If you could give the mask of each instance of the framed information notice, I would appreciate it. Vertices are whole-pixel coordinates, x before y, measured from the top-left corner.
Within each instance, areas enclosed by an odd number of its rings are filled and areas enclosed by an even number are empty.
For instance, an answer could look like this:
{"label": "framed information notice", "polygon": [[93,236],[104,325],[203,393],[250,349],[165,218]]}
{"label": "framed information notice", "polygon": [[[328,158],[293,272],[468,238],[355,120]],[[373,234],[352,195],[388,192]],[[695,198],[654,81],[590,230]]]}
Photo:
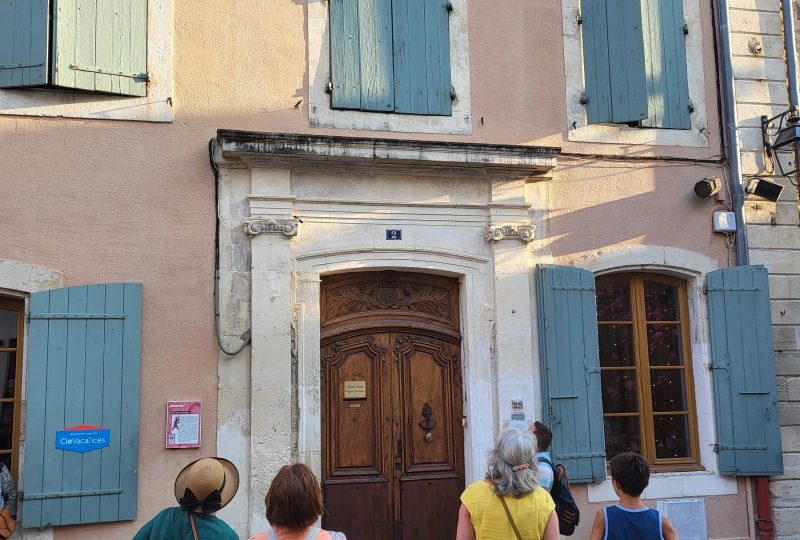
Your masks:
{"label": "framed information notice", "polygon": [[197,448],[201,446],[202,437],[201,428],[201,402],[197,401],[167,401],[166,429],[166,448],[170,449],[187,448]]}

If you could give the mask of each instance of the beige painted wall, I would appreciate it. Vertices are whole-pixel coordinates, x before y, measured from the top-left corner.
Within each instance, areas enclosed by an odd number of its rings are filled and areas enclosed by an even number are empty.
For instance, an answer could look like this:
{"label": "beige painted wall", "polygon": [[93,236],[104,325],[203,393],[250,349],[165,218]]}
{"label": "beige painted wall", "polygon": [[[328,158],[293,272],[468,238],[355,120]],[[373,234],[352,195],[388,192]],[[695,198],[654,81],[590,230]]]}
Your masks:
{"label": "beige painted wall", "polygon": [[[65,285],[124,280],[144,283],[144,303],[139,520],[133,523],[59,528],[55,537],[66,539],[94,536],[115,539],[127,538],[161,508],[172,504],[171,481],[184,464],[216,449],[217,363],[212,301],[214,224],[213,183],[205,144],[221,128],[281,132],[307,132],[353,135],[352,131],[308,128],[307,91],[306,1],[236,0],[202,2],[174,0],[174,122],[157,123],[0,116],[0,198],[5,204],[0,249],[3,258],[24,261],[62,271]],[[561,5],[553,0],[511,0],[502,4],[472,0],[468,2],[473,136],[418,135],[424,139],[561,146],[568,152],[645,156],[660,155],[713,159],[720,154],[709,7],[702,1],[704,59],[710,147],[689,148],[577,143],[567,141]],[[708,255],[726,266],[728,254],[724,239],[710,232],[711,203],[694,200],[691,186],[705,175],[723,175],[719,165],[633,163],[561,157],[551,185],[553,255],[566,259],[613,246],[643,244],[672,245]],[[200,451],[168,451],[163,449],[164,402],[168,399],[202,399],[204,406],[204,445]],[[399,133],[359,132],[366,137],[418,137]],[[712,519],[727,520],[723,511]]]}

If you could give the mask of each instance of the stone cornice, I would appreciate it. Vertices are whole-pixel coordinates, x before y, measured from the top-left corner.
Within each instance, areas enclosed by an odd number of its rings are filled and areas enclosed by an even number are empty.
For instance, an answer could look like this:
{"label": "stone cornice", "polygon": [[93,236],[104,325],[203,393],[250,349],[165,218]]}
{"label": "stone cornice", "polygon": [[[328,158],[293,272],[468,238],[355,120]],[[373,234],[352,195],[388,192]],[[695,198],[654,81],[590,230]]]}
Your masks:
{"label": "stone cornice", "polygon": [[554,147],[511,145],[498,145],[452,142],[310,135],[304,134],[269,133],[226,130],[218,130],[217,140],[222,156],[226,159],[242,159],[253,162],[264,161],[276,161],[286,162],[316,160],[326,160],[338,162],[416,164],[515,171],[536,174],[548,171],[556,166],[556,156],[561,149]]}

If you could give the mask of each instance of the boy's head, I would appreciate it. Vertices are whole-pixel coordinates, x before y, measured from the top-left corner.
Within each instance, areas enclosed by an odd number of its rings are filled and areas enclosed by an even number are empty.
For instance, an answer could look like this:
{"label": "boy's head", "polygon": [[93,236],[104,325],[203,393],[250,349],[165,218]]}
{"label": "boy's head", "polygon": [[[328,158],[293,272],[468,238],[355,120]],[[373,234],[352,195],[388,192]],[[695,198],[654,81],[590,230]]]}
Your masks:
{"label": "boy's head", "polygon": [[612,481],[616,481],[619,485],[621,491],[630,496],[635,497],[639,497],[649,483],[650,469],[649,465],[641,455],[633,452],[624,452],[614,457],[610,463],[610,470]]}
{"label": "boy's head", "polygon": [[536,440],[538,450],[545,453],[549,448],[552,442],[552,432],[547,426],[536,420],[531,428],[532,433],[534,433]]}

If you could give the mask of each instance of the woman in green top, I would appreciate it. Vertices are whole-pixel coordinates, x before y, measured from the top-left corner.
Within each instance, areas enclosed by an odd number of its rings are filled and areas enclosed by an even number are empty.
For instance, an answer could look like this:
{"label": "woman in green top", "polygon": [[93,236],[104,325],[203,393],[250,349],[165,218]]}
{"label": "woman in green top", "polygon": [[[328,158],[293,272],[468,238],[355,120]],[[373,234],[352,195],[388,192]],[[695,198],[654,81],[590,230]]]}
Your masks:
{"label": "woman in green top", "polygon": [[535,444],[533,436],[529,431],[510,429],[502,432],[489,456],[486,478],[473,483],[461,495],[462,504],[459,513],[456,540],[559,540],[559,527],[554,503],[548,492],[538,485],[538,470],[534,458]]}
{"label": "woman in green top", "polygon": [[238,540],[238,535],[223,521],[212,514],[229,503],[238,489],[239,477],[236,467],[230,461],[220,458],[210,457],[200,459],[186,466],[177,477],[174,488],[175,496],[180,506],[165,509],[158,514],[135,535],[133,540],[185,540],[190,539],[207,540]]}

